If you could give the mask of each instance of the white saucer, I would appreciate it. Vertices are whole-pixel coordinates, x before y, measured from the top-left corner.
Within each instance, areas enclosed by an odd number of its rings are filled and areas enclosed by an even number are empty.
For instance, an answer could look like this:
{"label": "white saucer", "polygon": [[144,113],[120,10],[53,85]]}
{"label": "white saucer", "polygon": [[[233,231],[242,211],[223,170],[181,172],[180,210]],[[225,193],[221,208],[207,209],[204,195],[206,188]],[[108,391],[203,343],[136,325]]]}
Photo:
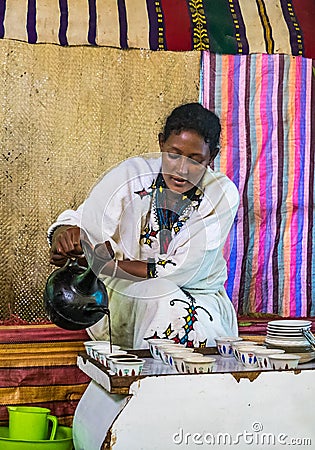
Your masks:
{"label": "white saucer", "polygon": [[285,327],[288,328],[294,328],[298,327],[299,328],[309,327],[313,324],[312,323],[311,321],[304,320],[288,319],[285,319],[281,320],[276,320],[268,322],[268,326],[275,326],[281,328]]}
{"label": "white saucer", "polygon": [[278,338],[275,339],[268,336],[267,336],[265,340],[266,343],[268,344],[284,346],[291,347],[310,347],[310,343],[305,339],[303,341],[301,340],[286,340]]}

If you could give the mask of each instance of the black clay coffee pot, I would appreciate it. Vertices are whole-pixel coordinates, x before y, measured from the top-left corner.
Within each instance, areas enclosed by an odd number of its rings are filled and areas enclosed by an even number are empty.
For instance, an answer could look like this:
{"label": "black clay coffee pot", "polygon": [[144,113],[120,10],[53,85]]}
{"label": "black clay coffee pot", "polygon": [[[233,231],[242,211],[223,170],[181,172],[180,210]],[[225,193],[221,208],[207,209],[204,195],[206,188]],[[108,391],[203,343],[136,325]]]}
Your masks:
{"label": "black clay coffee pot", "polygon": [[105,244],[98,244],[94,249],[86,242],[81,242],[88,264],[88,268],[79,265],[77,259],[69,259],[63,267],[54,271],[48,278],[44,292],[44,303],[49,319],[56,325],[67,330],[80,330],[85,329],[93,325],[103,318],[105,314],[109,315],[108,302],[108,297],[105,285],[98,277],[102,268],[107,261],[97,254],[97,249]]}

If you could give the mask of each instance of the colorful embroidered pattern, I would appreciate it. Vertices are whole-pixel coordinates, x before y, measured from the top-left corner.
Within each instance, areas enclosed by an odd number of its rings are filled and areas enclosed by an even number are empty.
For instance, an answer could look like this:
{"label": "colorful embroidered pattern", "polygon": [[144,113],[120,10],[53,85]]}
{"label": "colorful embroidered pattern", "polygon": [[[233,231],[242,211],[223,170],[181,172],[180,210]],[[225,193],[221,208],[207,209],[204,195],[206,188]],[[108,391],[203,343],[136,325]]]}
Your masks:
{"label": "colorful embroidered pattern", "polygon": [[152,191],[148,191],[144,188],[140,191],[136,191],[135,194],[139,195],[141,199],[149,195],[152,195]]}
{"label": "colorful embroidered pattern", "polygon": [[[146,224],[140,235],[140,242],[151,247],[153,241],[159,237],[160,243],[160,253],[165,254],[172,238],[172,231],[176,234],[179,232],[189,218],[192,211],[197,210],[203,197],[203,192],[196,186],[188,192],[181,195],[171,211],[167,206],[167,188],[164,180],[160,172],[156,180],[154,180],[148,188],[143,187],[140,191],[134,191],[142,199],[148,196],[153,196],[153,208],[154,216],[158,229],[154,229],[150,224]],[[170,262],[161,260],[158,264],[163,265]]]}
{"label": "colorful embroidered pattern", "polygon": [[164,267],[168,264],[173,264],[171,265],[176,266],[176,263],[175,263],[170,259],[167,260],[159,258],[159,259],[156,264],[161,266]]}
{"label": "colorful embroidered pattern", "polygon": [[147,277],[148,279],[152,278],[156,278],[157,277],[156,264],[154,258],[148,258],[147,265]]}
{"label": "colorful embroidered pattern", "polygon": [[161,173],[157,176],[155,194],[153,198],[153,209],[156,221],[159,227],[160,233],[159,237],[160,241],[160,251],[162,254],[166,253],[172,237],[172,230],[176,235],[188,219],[192,211],[193,210],[198,208],[202,198],[202,191],[196,186],[186,193],[178,194],[178,198],[170,210],[168,199],[168,189]]}
{"label": "colorful embroidered pattern", "polygon": [[203,4],[202,0],[193,0],[188,2],[189,7],[191,15],[193,27],[193,45],[195,50],[203,50],[209,48],[209,39],[207,31],[207,23],[204,10],[203,8]]}
{"label": "colorful embroidered pattern", "polygon": [[165,337],[169,338],[170,336],[174,331],[172,328],[172,324],[170,323],[166,330],[164,332]]}
{"label": "colorful embroidered pattern", "polygon": [[176,235],[178,233],[184,224],[189,218],[190,217],[183,217],[182,219],[174,223],[173,228],[173,229]]}
{"label": "colorful embroidered pattern", "polygon": [[153,230],[149,225],[144,228],[144,234],[141,234],[140,237],[140,242],[143,241],[143,243],[150,246],[151,248],[152,244],[152,238],[156,238],[158,233],[158,230]]}
{"label": "colorful embroidered pattern", "polygon": [[164,23],[163,12],[161,6],[161,1],[159,0],[155,0],[154,5],[155,3],[155,8],[157,19],[157,32],[158,40],[157,38],[158,44],[158,49],[160,50],[164,50],[164,44],[165,40],[164,31]]}
{"label": "colorful embroidered pattern", "polygon": [[190,339],[192,330],[194,332],[194,325],[198,320],[198,315],[197,310],[202,310],[209,316],[209,320],[213,321],[211,314],[204,308],[200,306],[195,306],[196,301],[192,295],[187,291],[181,288],[181,289],[188,299],[189,301],[178,299],[174,299],[170,301],[170,306],[175,306],[176,303],[182,303],[187,306],[182,308],[188,312],[183,316],[184,322],[182,328],[182,332],[178,331],[175,337],[169,338],[175,331],[174,324],[170,323],[163,332],[163,337],[159,336],[157,331],[154,332],[152,336],[144,338],[145,340],[154,339],[166,338],[173,342],[184,345],[191,348],[196,347],[202,348],[206,347],[207,339],[198,342],[198,346],[194,345],[194,339]]}

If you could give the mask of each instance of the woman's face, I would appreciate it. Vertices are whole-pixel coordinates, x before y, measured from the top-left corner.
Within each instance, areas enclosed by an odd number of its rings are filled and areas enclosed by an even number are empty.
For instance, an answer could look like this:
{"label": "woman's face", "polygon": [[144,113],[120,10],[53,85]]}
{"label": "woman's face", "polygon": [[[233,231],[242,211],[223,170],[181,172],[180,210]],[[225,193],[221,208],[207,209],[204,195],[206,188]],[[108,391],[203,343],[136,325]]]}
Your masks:
{"label": "woman's face", "polygon": [[186,192],[198,184],[204,173],[206,167],[210,162],[210,154],[209,145],[205,142],[203,137],[193,130],[186,130],[176,135],[173,131],[165,142],[163,134],[159,134],[159,140],[160,147],[162,154],[162,173],[167,186],[171,190],[180,193]]}

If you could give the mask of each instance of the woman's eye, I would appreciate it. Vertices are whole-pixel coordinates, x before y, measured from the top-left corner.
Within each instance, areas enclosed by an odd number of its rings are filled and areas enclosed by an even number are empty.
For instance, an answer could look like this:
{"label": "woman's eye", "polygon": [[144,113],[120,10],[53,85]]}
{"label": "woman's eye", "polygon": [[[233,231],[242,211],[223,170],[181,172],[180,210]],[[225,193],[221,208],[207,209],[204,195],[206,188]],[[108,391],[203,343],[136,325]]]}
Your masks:
{"label": "woman's eye", "polygon": [[176,159],[180,158],[180,155],[175,153],[168,153],[168,157],[171,159]]}

